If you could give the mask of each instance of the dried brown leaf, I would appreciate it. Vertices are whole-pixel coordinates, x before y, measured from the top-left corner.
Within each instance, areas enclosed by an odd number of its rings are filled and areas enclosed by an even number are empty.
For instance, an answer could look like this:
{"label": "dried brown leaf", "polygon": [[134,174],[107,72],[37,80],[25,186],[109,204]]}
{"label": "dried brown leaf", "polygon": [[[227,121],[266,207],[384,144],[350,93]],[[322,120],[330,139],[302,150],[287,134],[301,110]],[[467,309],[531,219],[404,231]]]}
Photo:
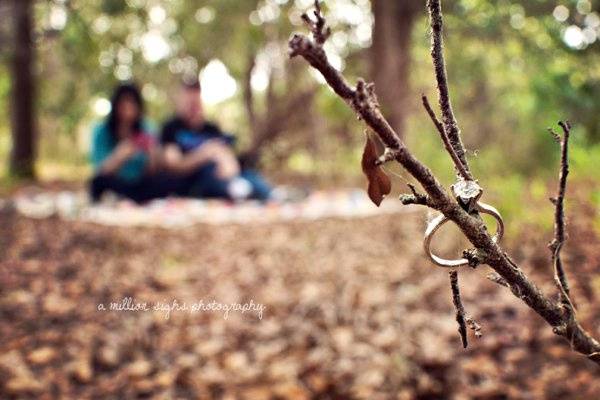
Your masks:
{"label": "dried brown leaf", "polygon": [[368,180],[368,195],[375,205],[379,206],[383,200],[391,191],[391,181],[380,165],[375,165],[378,158],[376,149],[376,145],[371,137],[368,134],[362,157],[362,169]]}

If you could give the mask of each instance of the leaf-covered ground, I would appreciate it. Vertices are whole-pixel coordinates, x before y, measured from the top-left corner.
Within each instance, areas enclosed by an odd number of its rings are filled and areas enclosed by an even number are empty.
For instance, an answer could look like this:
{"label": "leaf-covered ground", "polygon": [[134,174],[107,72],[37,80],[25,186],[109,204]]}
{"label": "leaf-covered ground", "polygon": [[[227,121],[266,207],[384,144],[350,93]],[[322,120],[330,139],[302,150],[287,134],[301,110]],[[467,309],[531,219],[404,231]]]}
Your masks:
{"label": "leaf-covered ground", "polygon": [[[459,274],[465,307],[483,326],[483,338],[477,339],[470,333],[470,348],[462,350],[450,297],[447,272],[433,267],[422,257],[420,241],[426,217],[418,212],[362,219],[237,226],[200,226],[180,231],[105,227],[56,219],[30,220],[6,211],[0,215],[0,398],[128,399],[133,398],[176,399],[504,399],[597,399],[600,395],[600,371],[553,334],[542,321],[504,289],[485,279],[486,266]],[[582,324],[600,337],[600,291],[598,239],[583,220],[570,225],[571,235],[565,255]],[[262,319],[254,312],[231,311],[225,320],[223,312],[173,310],[167,319],[164,311],[98,311],[98,305],[120,301],[127,296],[138,302],[192,303],[204,302],[264,304]],[[507,245],[518,261],[550,293],[553,289],[546,245],[550,237],[528,230]],[[450,232],[446,235],[447,248],[459,245]]]}

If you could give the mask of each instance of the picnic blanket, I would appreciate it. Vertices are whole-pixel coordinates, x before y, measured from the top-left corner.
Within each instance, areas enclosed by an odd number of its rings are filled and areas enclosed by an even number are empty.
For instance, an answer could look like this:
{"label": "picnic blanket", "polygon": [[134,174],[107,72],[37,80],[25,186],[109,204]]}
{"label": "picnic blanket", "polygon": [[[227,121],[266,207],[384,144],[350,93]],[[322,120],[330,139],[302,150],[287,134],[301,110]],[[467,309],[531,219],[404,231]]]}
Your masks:
{"label": "picnic blanket", "polygon": [[155,200],[143,205],[138,205],[128,200],[114,200],[97,204],[90,203],[85,192],[67,191],[54,192],[42,191],[19,193],[4,204],[10,203],[20,214],[33,218],[44,218],[55,216],[69,220],[77,220],[115,226],[150,226],[170,228],[180,228],[202,223],[212,224],[251,223],[259,223],[294,220],[311,220],[330,217],[352,218],[387,213],[395,213],[403,208],[400,202],[392,199],[383,202],[379,208],[375,206],[362,189],[344,189],[346,190],[315,191],[302,200],[293,202],[278,202],[262,203],[254,201],[235,203],[218,200],[205,200],[185,198],[171,198]]}

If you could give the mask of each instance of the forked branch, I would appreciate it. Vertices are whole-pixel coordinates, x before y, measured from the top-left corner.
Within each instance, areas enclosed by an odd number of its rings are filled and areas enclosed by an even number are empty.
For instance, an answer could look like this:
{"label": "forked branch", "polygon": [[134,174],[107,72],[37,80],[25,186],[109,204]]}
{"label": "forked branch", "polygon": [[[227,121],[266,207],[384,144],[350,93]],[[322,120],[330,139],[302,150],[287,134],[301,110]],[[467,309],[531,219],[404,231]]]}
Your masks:
{"label": "forked branch", "polygon": [[441,4],[439,0],[427,0],[427,6],[430,18],[431,32],[431,52],[437,84],[439,100],[439,105],[441,110],[443,123],[445,132],[455,152],[465,169],[469,172],[469,166],[466,157],[466,153],[460,137],[460,130],[452,109],[447,79],[447,74],[443,52],[443,19],[441,9]]}
{"label": "forked branch", "polygon": [[[459,156],[445,129],[444,125],[439,121],[428,100],[427,96],[422,95],[422,102],[425,109],[439,133],[443,143],[453,162],[458,173],[466,180],[473,180],[473,177]],[[462,147],[459,142],[458,146]]]}
{"label": "forked branch", "polygon": [[[300,34],[293,35],[289,43],[291,57],[300,56],[321,73],[330,87],[355,110],[357,114],[393,153],[395,160],[403,166],[426,191],[427,201],[418,202],[443,213],[447,218],[455,223],[476,249],[487,255],[485,261],[494,271],[496,280],[509,288],[513,294],[524,302],[539,315],[553,328],[553,332],[567,339],[574,350],[583,354],[600,365],[600,343],[589,335],[578,323],[571,308],[563,302],[558,303],[552,300],[541,291],[510,258],[502,248],[495,242],[480,218],[469,214],[458,203],[444,188],[428,167],[415,158],[380,112],[373,84],[359,80],[356,87],[352,87],[339,72],[331,65],[323,48],[323,44],[329,35],[323,15],[316,0],[315,20],[305,16],[304,18],[312,32],[313,39]],[[453,150],[466,171],[470,172],[460,138],[460,131],[451,107],[443,53],[442,32],[443,23],[440,0],[428,0],[427,7],[429,12],[432,31],[432,55],[442,115],[442,125]]]}

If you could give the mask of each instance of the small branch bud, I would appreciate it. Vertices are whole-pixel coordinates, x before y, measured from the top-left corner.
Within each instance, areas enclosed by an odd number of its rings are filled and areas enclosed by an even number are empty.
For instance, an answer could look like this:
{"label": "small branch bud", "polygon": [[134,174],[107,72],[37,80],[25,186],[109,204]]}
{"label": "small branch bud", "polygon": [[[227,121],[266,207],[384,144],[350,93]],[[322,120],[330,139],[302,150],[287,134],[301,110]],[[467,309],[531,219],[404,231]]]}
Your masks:
{"label": "small branch bud", "polygon": [[468,249],[463,252],[463,257],[469,261],[469,267],[475,268],[479,265],[485,264],[488,256],[484,250],[480,249],[472,248],[474,249]]}

